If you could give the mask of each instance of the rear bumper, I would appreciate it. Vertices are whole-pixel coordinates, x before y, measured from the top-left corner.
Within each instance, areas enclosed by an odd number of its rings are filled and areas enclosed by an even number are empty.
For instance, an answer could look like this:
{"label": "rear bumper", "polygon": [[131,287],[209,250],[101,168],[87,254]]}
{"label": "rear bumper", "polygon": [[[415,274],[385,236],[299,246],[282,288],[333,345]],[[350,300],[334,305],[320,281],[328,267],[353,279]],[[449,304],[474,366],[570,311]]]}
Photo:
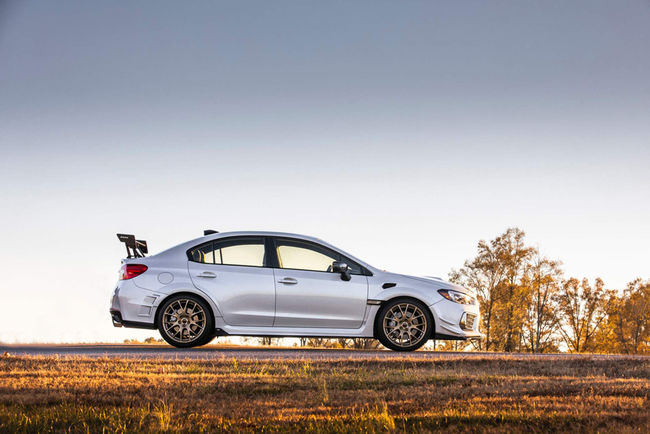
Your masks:
{"label": "rear bumper", "polygon": [[149,329],[153,330],[157,328],[153,323],[138,322],[132,321],[126,321],[122,319],[121,312],[117,310],[111,309],[110,311],[111,317],[114,327],[138,328],[143,329]]}

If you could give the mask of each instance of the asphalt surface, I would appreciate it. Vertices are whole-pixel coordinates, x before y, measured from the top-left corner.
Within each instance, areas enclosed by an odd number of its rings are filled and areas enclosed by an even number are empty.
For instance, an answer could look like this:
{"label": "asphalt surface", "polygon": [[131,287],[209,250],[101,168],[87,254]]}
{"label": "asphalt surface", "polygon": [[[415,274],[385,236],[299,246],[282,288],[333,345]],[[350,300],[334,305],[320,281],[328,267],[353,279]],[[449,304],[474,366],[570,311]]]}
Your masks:
{"label": "asphalt surface", "polygon": [[179,349],[164,345],[82,344],[77,345],[18,344],[14,345],[0,345],[0,355],[5,354],[20,356],[90,357],[95,358],[103,357],[124,358],[143,358],[181,360],[186,359],[209,360],[230,359],[275,360],[279,359],[304,360],[342,360],[401,359],[405,358],[431,360],[450,358],[479,358],[503,356],[525,359],[542,358],[550,360],[560,358],[579,358],[618,359],[643,358],[650,361],[650,356],[601,355],[549,354],[538,355],[521,353],[496,353],[419,351],[408,353],[379,350],[366,351],[356,350],[306,349],[280,348],[221,347],[217,346],[188,349]]}

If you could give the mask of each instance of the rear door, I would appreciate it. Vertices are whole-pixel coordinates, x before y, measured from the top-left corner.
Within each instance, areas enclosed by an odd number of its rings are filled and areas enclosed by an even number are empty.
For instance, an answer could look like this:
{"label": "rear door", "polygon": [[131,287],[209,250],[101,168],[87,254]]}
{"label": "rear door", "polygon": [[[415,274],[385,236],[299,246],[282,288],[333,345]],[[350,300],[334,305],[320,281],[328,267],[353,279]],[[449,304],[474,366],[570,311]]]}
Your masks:
{"label": "rear door", "polygon": [[[279,268],[275,268],[276,289],[276,311],[274,327],[299,327],[344,328],[355,329],[361,326],[366,311],[368,287],[367,277],[363,273],[361,267],[333,250],[315,243],[291,238],[275,238],[275,251]],[[342,260],[352,267],[353,273],[350,281],[342,281],[340,273],[331,272],[331,264],[337,260]]]}
{"label": "rear door", "polygon": [[213,298],[221,312],[226,324],[236,326],[273,326],[275,310],[275,289],[273,269],[266,266],[265,237],[247,236],[218,239],[196,247],[189,252],[188,270],[195,286]]}

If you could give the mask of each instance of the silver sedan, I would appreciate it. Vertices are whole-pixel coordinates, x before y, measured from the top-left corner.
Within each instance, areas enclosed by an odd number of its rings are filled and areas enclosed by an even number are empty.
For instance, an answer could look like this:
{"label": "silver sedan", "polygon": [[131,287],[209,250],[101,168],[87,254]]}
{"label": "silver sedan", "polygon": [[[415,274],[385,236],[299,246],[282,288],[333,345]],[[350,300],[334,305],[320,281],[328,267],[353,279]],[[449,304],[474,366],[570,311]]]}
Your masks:
{"label": "silver sedan", "polygon": [[168,343],[177,347],[192,347],[206,344],[216,336],[321,337],[377,338],[385,347],[398,351],[414,351],[431,339],[479,339],[479,312],[476,295],[468,290],[437,278],[416,277],[382,271],[319,239],[296,234],[269,232],[240,232],[220,233],[205,230],[204,236],[147,257],[147,244],[131,235],[118,234],[118,238],[126,244],[127,257],[123,260],[110,311],[114,326],[157,329]]}

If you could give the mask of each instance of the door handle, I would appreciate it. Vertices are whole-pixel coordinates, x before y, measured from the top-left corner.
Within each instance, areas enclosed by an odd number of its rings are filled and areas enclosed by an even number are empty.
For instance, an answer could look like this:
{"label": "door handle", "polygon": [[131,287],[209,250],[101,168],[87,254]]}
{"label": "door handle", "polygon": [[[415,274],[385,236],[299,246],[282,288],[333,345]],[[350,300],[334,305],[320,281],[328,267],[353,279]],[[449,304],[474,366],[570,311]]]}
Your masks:
{"label": "door handle", "polygon": [[217,277],[215,273],[205,271],[207,272],[203,272],[197,275],[196,277],[207,278],[215,278]]}
{"label": "door handle", "polygon": [[285,278],[278,280],[278,283],[287,284],[296,284],[299,282],[295,279],[290,277],[286,277],[288,278]]}

